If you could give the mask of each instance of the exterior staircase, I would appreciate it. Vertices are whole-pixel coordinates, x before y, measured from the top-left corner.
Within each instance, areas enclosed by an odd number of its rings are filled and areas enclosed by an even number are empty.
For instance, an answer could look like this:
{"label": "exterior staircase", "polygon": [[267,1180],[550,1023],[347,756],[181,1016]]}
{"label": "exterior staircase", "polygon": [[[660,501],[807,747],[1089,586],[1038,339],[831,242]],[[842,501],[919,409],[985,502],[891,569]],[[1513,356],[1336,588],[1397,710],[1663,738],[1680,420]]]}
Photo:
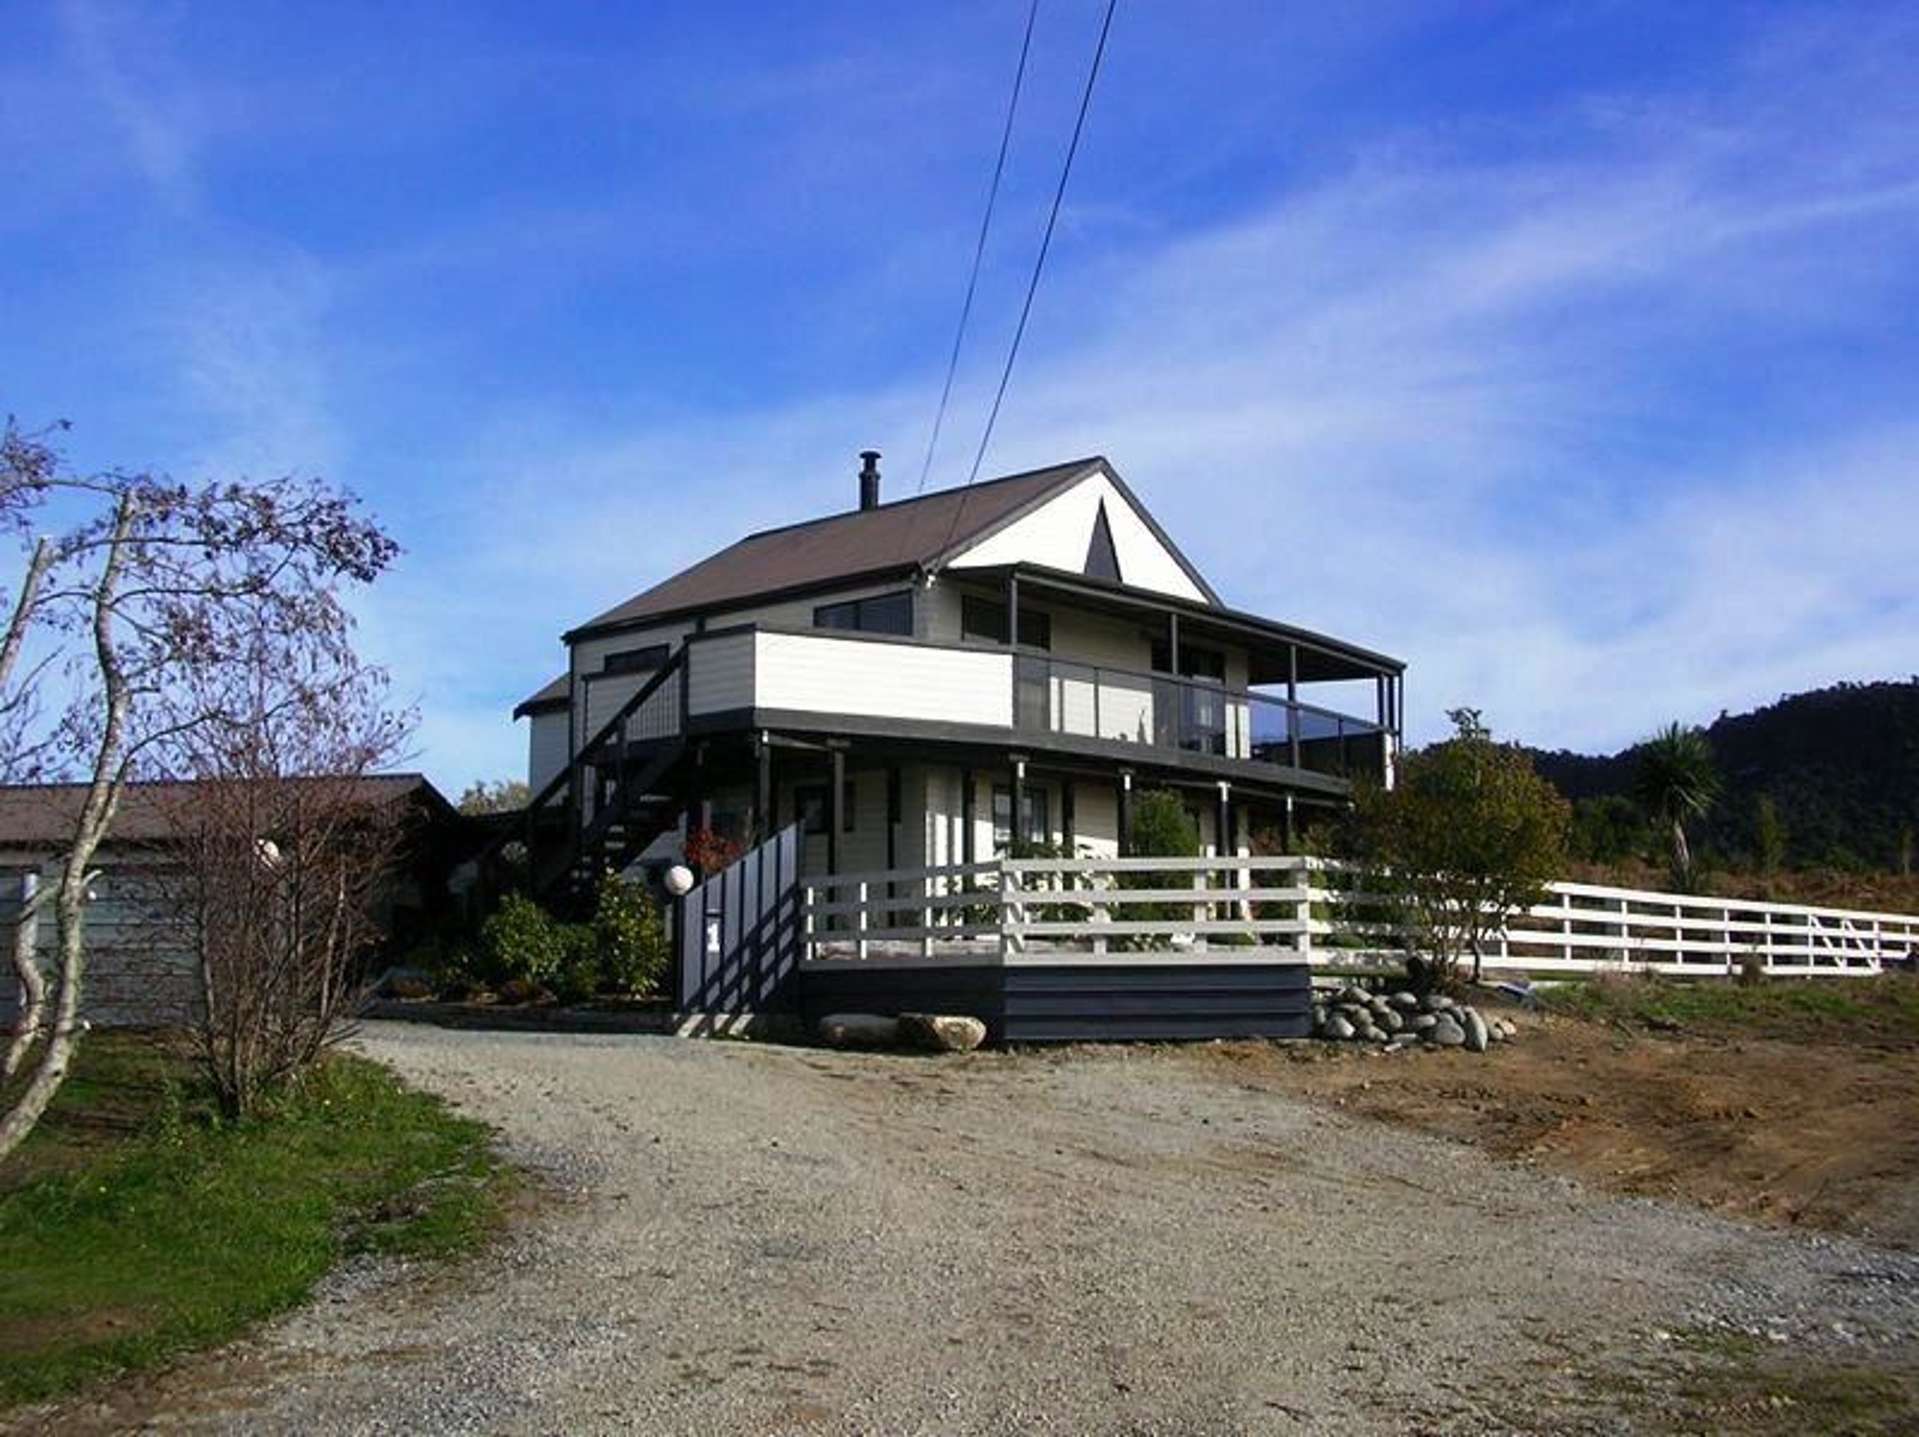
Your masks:
{"label": "exterior staircase", "polygon": [[[589,912],[601,874],[624,869],[663,833],[676,826],[686,806],[684,786],[689,750],[679,723],[669,737],[635,740],[631,732],[634,715],[673,686],[683,695],[687,653],[682,646],[577,751],[568,765],[499,831],[480,857],[490,890],[523,884],[531,895],[558,914]],[[525,869],[511,874],[503,850],[516,839],[525,846]]]}

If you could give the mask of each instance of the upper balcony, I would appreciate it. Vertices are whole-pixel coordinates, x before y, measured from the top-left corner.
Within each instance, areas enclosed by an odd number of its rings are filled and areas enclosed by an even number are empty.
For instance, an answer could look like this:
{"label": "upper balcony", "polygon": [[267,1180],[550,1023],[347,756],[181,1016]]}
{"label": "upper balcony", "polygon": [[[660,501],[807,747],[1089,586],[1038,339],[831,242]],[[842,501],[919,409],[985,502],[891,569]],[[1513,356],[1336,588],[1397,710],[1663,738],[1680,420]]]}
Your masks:
{"label": "upper balcony", "polygon": [[[1337,779],[1384,776],[1390,763],[1391,731],[1388,724],[1221,682],[1115,668],[1001,648],[937,643],[839,631],[749,626],[692,636],[683,666],[604,736],[608,746],[738,729],[787,728],[1073,751],[1083,755],[1202,769],[1224,776],[1281,780],[1290,772]],[[645,678],[623,676],[617,685],[598,682],[589,688],[587,732],[602,732]]]}

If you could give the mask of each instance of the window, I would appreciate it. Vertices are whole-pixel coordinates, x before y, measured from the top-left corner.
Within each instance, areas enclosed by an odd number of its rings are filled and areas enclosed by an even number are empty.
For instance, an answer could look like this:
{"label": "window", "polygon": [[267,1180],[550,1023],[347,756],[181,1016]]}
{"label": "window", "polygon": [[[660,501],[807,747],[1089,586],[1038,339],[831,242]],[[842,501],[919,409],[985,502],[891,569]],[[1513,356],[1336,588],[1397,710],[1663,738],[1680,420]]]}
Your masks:
{"label": "window", "polygon": [[[1209,679],[1223,683],[1225,679],[1225,655],[1222,651],[1182,642],[1180,652],[1180,673],[1187,677]],[[1168,640],[1155,639],[1152,646],[1151,666],[1155,672],[1166,673],[1171,672],[1170,651]]]}
{"label": "window", "polygon": [[[1006,604],[1001,601],[975,596],[962,596],[962,637],[1002,644],[1007,642],[1008,621]],[[1021,606],[1020,615],[1020,644],[1051,652],[1050,614]]]}
{"label": "window", "polygon": [[[1043,788],[1029,784],[1022,789],[1021,842],[1033,844],[1043,844],[1051,841],[1047,794]],[[993,793],[993,828],[995,849],[1008,849],[1012,842],[1012,790],[1010,786],[995,786]]]}
{"label": "window", "polygon": [[896,593],[818,606],[814,612],[814,627],[819,628],[908,636],[913,634],[912,596],[909,590]]}
{"label": "window", "polygon": [[[796,815],[802,824],[804,833],[808,835],[823,835],[828,832],[830,817],[828,810],[829,785],[823,783],[797,786],[795,790]],[[842,798],[844,812],[842,832],[855,832],[856,798],[855,780],[849,776],[844,781]]]}
{"label": "window", "polygon": [[602,672],[608,674],[626,674],[650,672],[663,666],[669,657],[669,644],[656,644],[638,648],[609,652],[603,659]]}

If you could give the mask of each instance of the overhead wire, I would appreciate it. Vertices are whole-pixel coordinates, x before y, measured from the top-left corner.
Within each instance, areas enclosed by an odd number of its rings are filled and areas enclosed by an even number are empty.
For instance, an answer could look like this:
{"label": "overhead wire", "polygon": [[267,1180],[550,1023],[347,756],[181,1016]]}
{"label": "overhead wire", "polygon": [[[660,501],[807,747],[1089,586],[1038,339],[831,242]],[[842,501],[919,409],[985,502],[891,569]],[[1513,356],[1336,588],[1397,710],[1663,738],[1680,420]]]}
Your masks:
{"label": "overhead wire", "polygon": [[934,459],[962,351],[964,338],[975,299],[983,258],[1010,147],[1010,141],[1027,67],[1040,0],[1031,0],[984,212],[980,226],[946,372],[915,495],[924,491]]}
{"label": "overhead wire", "polygon": [[996,390],[967,479],[940,549],[941,554],[951,545],[965,511],[968,496],[983,463],[1008,388],[1041,279],[1107,45],[1117,0],[1108,0],[1072,132],[1018,320]]}

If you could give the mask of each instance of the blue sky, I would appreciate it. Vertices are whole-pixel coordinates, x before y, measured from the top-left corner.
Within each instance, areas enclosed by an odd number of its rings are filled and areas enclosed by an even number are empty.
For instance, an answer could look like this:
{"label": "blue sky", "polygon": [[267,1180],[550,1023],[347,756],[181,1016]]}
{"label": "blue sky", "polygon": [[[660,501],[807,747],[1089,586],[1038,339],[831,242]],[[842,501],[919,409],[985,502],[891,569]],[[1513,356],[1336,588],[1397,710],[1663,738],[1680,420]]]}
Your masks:
{"label": "blue sky", "polygon": [[[1105,452],[1232,602],[1406,657],[1414,737],[1435,735],[1448,705],[1477,704],[1499,731],[1551,746],[1614,747],[1673,717],[1699,720],[1837,679],[1904,676],[1919,665],[1919,11],[1910,5],[1418,4],[1120,3],[1104,75],[988,473]],[[523,770],[523,738],[508,709],[561,666],[560,631],[746,531],[848,505],[858,448],[884,449],[891,495],[917,481],[1026,4],[110,4],[16,7],[0,72],[0,405],[28,424],[68,417],[76,464],[162,467],[180,476],[317,471],[360,491],[408,550],[396,573],[359,604],[365,646],[421,705],[420,762],[444,787]],[[963,479],[1038,236],[1100,14],[1098,0],[1045,0],[977,314],[933,484]]]}

